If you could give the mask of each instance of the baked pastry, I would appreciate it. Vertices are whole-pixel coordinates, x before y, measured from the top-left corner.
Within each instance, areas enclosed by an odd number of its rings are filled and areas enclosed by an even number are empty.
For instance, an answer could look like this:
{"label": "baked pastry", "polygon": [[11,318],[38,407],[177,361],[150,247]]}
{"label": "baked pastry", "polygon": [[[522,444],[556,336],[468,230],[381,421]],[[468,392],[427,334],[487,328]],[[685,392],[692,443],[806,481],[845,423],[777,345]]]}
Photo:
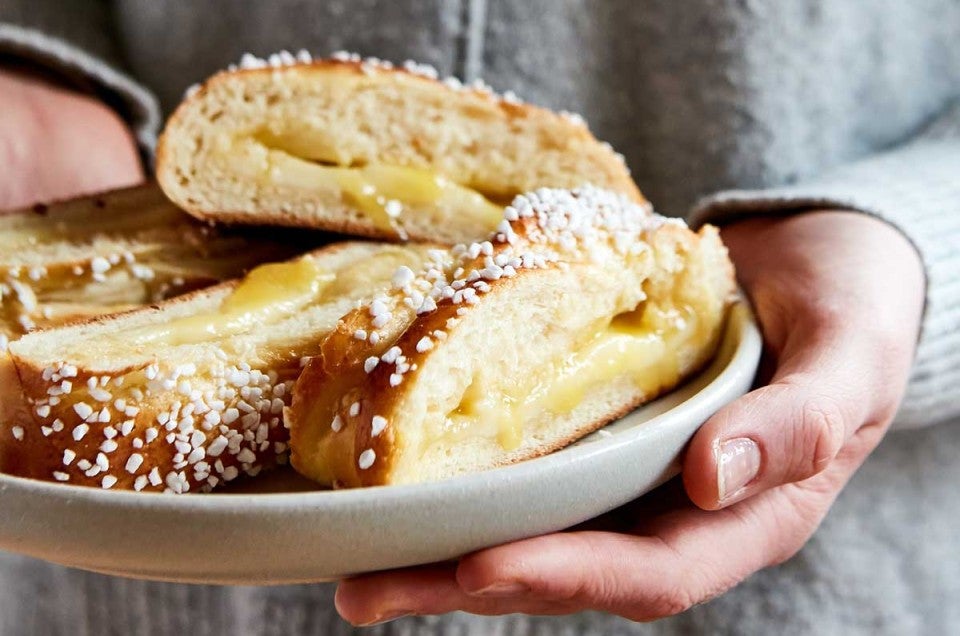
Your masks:
{"label": "baked pastry", "polygon": [[155,183],[21,210],[0,215],[0,356],[11,341],[36,328],[44,328],[90,316],[134,308],[236,277],[261,262],[287,259],[305,248],[236,231],[215,229],[190,217],[168,201]]}
{"label": "baked pastry", "polygon": [[[292,465],[302,474],[325,485],[351,487],[431,481],[520,461],[559,449],[678,384],[701,367],[714,353],[734,288],[732,267],[716,230],[708,225],[695,234],[680,221],[667,219],[620,195],[590,187],[570,191],[544,188],[515,200],[490,240],[431,253],[430,262],[420,272],[399,268],[391,292],[348,314],[320,346],[321,354],[311,359],[297,381],[287,419],[291,429]],[[353,337],[359,330],[367,340]]]}
{"label": "baked pastry", "polygon": [[287,432],[281,423],[282,408],[288,403],[293,381],[301,369],[301,357],[318,353],[320,343],[342,316],[362,301],[388,288],[394,271],[401,266],[419,268],[430,247],[363,243],[338,243],[292,261],[256,267],[243,279],[202,290],[147,308],[26,335],[9,346],[13,372],[8,367],[0,389],[0,470],[17,475],[105,488],[191,492],[210,490],[243,474],[252,475],[285,459]]}
{"label": "baked pastry", "polygon": [[174,202],[199,218],[236,223],[261,222],[317,228],[373,237],[423,239],[451,243],[484,237],[499,223],[503,207],[516,195],[542,186],[570,188],[588,183],[618,191],[640,203],[644,201],[620,156],[592,136],[582,119],[521,103],[511,95],[499,97],[480,84],[463,86],[455,80],[437,81],[435,70],[411,62],[398,69],[383,61],[342,54],[333,59],[311,62],[308,56],[282,53],[266,61],[247,56],[240,68],[218,73],[189,95],[169,120],[158,144],[157,176],[162,188]]}

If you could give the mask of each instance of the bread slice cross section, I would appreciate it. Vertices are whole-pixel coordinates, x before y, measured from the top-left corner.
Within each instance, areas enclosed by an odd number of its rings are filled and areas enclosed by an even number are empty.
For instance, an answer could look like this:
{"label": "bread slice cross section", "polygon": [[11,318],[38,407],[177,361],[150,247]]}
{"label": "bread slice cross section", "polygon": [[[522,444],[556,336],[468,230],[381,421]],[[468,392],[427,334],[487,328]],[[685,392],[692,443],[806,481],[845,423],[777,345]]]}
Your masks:
{"label": "bread slice cross section", "polygon": [[325,336],[336,327],[340,318],[374,295],[389,289],[394,271],[402,266],[418,268],[426,261],[430,246],[345,242],[331,245],[294,260],[257,267],[242,280],[229,282],[142,309],[30,334],[9,345],[14,374],[0,388],[0,470],[17,475],[87,486],[180,493],[206,491],[286,461],[288,436],[282,417],[303,359],[318,353]]}
{"label": "bread slice cross section", "polygon": [[216,74],[190,94],[171,117],[158,143],[157,179],[171,200],[199,218],[230,222],[303,226],[374,237],[431,240],[451,244],[486,236],[500,220],[503,208],[515,195],[543,186],[569,188],[589,183],[622,193],[638,202],[644,201],[621,157],[591,134],[581,118],[522,103],[511,95],[499,96],[480,84],[465,86],[454,80],[438,81],[434,69],[411,63],[396,68],[386,62],[342,55],[337,59],[310,61],[287,55],[268,62],[249,57],[241,67]]}
{"label": "bread slice cross section", "polygon": [[[707,225],[695,234],[681,222],[653,214],[648,207],[608,191],[587,187],[573,190],[543,189],[515,199],[490,239],[435,253],[422,271],[398,270],[392,291],[347,315],[321,346],[321,354],[311,359],[296,383],[288,420],[291,426],[292,464],[300,473],[326,485],[349,487],[427,482],[514,463],[558,450],[684,381],[714,355],[734,289],[732,266],[716,229]],[[377,341],[357,341],[349,335],[362,329]]]}

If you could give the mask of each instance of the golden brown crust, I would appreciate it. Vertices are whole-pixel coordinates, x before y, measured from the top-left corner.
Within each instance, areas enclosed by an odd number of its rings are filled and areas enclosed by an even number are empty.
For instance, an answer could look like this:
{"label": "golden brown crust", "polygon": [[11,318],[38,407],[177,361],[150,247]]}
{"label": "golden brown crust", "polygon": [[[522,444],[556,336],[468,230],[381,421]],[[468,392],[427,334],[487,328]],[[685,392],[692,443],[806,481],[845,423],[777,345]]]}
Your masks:
{"label": "golden brown crust", "polygon": [[[536,152],[521,166],[510,164],[510,152],[500,152],[498,180],[507,183],[523,169],[551,176],[523,180],[523,186],[498,187],[497,201],[539,186],[573,187],[589,181],[620,192],[640,203],[645,201],[618,154],[596,140],[582,122],[564,114],[497,96],[490,91],[468,87],[454,88],[444,82],[400,68],[390,68],[367,62],[321,60],[284,66],[226,71],[210,77],[197,91],[183,101],[171,117],[158,145],[158,177],[168,195],[190,213],[200,218],[236,223],[272,223],[298,227],[313,227],[360,236],[396,240],[402,237],[447,242],[470,239],[483,235],[489,228],[479,230],[458,217],[455,210],[422,208],[412,203],[403,215],[425,215],[421,221],[403,222],[403,232],[373,221],[334,193],[312,198],[309,202],[288,191],[251,194],[224,196],[223,184],[230,180],[218,179],[221,190],[203,184],[191,162],[198,161],[201,169],[209,159],[200,159],[211,145],[218,126],[224,134],[232,134],[231,111],[235,108],[247,109],[237,120],[245,122],[240,128],[253,127],[257,117],[246,111],[260,107],[260,126],[267,125],[269,105],[250,106],[246,103],[231,104],[246,83],[260,91],[262,81],[278,88],[282,105],[294,89],[284,84],[289,73],[301,76],[312,74],[335,75],[381,83],[399,91],[413,93],[424,88],[436,99],[446,103],[452,126],[462,129],[472,126],[468,112],[486,123],[496,120],[502,138],[530,137],[531,148],[541,143],[540,156],[557,153],[550,168],[533,168]],[[489,134],[462,146],[440,147],[429,152],[411,151],[404,157],[391,150],[384,157],[366,156],[359,165],[379,163],[442,170],[431,163],[431,153],[439,152],[444,161],[463,166],[472,165],[470,157],[477,144],[498,148]],[[200,121],[203,108],[218,110],[216,123]],[[495,170],[493,161],[479,159],[485,171]],[[437,214],[444,215],[445,222],[422,222]],[[370,121],[363,130],[376,129],[380,122]],[[352,117],[369,118],[369,113],[353,113]],[[537,123],[530,126],[520,125],[520,121]],[[250,202],[251,195],[258,201],[255,207]],[[474,188],[474,184],[463,182],[463,187]],[[381,110],[377,117],[387,117]]]}
{"label": "golden brown crust", "polygon": [[[79,441],[72,437],[71,430],[78,424],[69,404],[51,406],[49,417],[41,418],[32,405],[46,398],[51,382],[44,378],[48,364],[44,361],[29,358],[29,349],[13,343],[7,371],[13,370],[19,381],[15,389],[4,392],[0,399],[7,416],[0,424],[0,471],[18,476],[50,481],[55,480],[54,473],[66,474],[72,484],[97,486],[96,477],[87,478],[74,459],[70,466],[64,466],[64,453],[70,451],[79,458],[96,456],[104,438],[100,435],[87,435]],[[102,328],[137,317],[158,315],[176,306],[188,304],[200,299],[228,291],[238,285],[235,280],[206,289],[197,291],[156,304],[119,313],[92,317],[48,332],[55,336],[59,332],[68,337],[72,330]],[[167,445],[151,444],[139,449],[132,448],[133,440],[155,425],[156,412],[144,407],[135,417],[135,436],[116,436],[118,447],[111,455],[123,459],[124,464],[134,451],[143,456],[145,465],[168,466],[176,453]],[[78,368],[76,375],[69,378],[69,382],[82,386],[92,377],[101,377],[106,374],[116,378],[135,370],[129,364],[118,367],[98,369]],[[111,474],[118,479],[114,488],[133,490],[136,476],[124,470],[114,470]],[[54,434],[44,436],[43,427],[50,428],[56,419],[63,420],[65,429]],[[21,439],[17,439],[11,431],[18,428],[23,431]],[[151,486],[145,490],[162,490],[163,486]],[[16,350],[24,350],[22,355],[17,355]]]}
{"label": "golden brown crust", "polygon": [[[410,452],[407,438],[419,418],[436,416],[422,411],[423,405],[441,397],[431,393],[428,385],[440,381],[444,374],[434,370],[429,380],[419,377],[427,367],[446,369],[445,361],[460,355],[475,358],[474,369],[488,366],[482,348],[509,347],[488,329],[488,341],[466,341],[456,333],[468,322],[475,333],[478,323],[502,321],[502,330],[516,329],[531,291],[550,279],[557,281],[602,281],[618,270],[635,269],[639,277],[650,266],[610,247],[624,237],[613,238],[623,229],[615,215],[603,222],[609,225],[592,246],[614,260],[598,270],[588,249],[564,254],[535,267],[519,267],[513,275],[474,278],[469,272],[479,272],[494,259],[511,254],[548,253],[573,237],[590,236],[581,227],[565,238],[550,228],[564,226],[532,213],[510,223],[510,241],[495,241],[471,260],[469,252],[454,265],[460,272],[446,272],[454,278],[466,276],[465,281],[484,285],[475,303],[448,294],[436,300],[436,309],[417,315],[395,309],[403,303],[385,303],[386,309],[402,314],[401,327],[389,327],[385,336],[390,348],[380,342],[374,347],[345,337],[354,330],[375,331],[377,317],[371,307],[359,308],[345,319],[342,335],[332,334],[322,348],[322,358],[310,362],[296,385],[290,415],[294,467],[315,479],[344,486],[365,486],[397,483],[400,464]],[[689,290],[703,289],[722,305],[733,286],[733,272],[713,228],[706,227],[696,236],[684,226],[653,217],[645,210],[633,208],[635,227],[646,227],[632,241],[648,240],[647,248],[663,254],[663,271],[683,271],[682,261],[699,262],[702,250],[712,270],[705,272],[696,264],[696,280]],[[484,467],[508,464],[553,452],[599,428],[667,390],[702,367],[710,357],[719,327],[715,324],[707,330],[714,334],[689,351],[678,365],[677,375],[642,388],[627,386],[599,411],[591,411],[534,443],[528,440],[515,450],[498,452]],[[599,197],[598,209],[622,204]],[[364,370],[363,360],[373,356],[373,364]],[[581,220],[590,223],[590,205]],[[625,276],[622,281],[636,280],[637,293],[641,280]],[[659,272],[661,279],[679,276]],[[448,447],[453,456],[463,451]],[[392,349],[400,355],[388,360]],[[375,427],[374,418],[384,418]],[[433,474],[426,466],[423,475]],[[632,305],[615,313],[632,310]]]}
{"label": "golden brown crust", "polygon": [[8,352],[0,352],[0,470],[15,461],[16,453],[10,453],[11,449],[15,448],[16,441],[12,432],[15,423],[28,420],[30,416],[23,399],[23,392],[14,362]]}
{"label": "golden brown crust", "polygon": [[[368,76],[374,73],[388,75],[401,75],[444,92],[451,99],[459,99],[466,95],[476,97],[496,106],[509,120],[525,118],[549,118],[562,122],[567,133],[586,140],[596,141],[586,126],[570,121],[568,117],[543,107],[524,102],[508,100],[489,90],[467,86],[460,89],[452,88],[441,81],[415,73],[403,67],[385,68],[381,66],[373,67],[363,62],[328,59],[320,59],[305,63],[299,63],[279,68],[263,68],[220,71],[203,82],[195,92],[180,103],[168,120],[165,128],[172,129],[182,125],[182,120],[190,115],[192,107],[218,84],[239,76],[269,75],[294,69],[307,69],[323,72],[333,71],[358,76]],[[618,181],[608,186],[628,196],[640,204],[646,201],[641,192],[626,170],[610,164],[610,173],[621,173]],[[158,140],[156,155],[158,165],[169,163],[169,136],[163,133]]]}
{"label": "golden brown crust", "polygon": [[[0,470],[22,476],[119,489],[161,490],[188,486],[190,492],[218,485],[207,482],[206,473],[228,481],[241,473],[253,474],[274,464],[284,453],[288,436],[280,421],[282,409],[300,367],[296,351],[288,361],[265,362],[268,366],[243,371],[242,359],[222,358],[224,366],[239,365],[244,379],[232,380],[228,369],[225,382],[215,382],[203,373],[205,363],[199,358],[169,360],[160,353],[130,361],[108,360],[103,369],[64,360],[55,345],[57,341],[90,339],[92,334],[104,337],[125,325],[157,324],[196,305],[218,307],[220,302],[238,283],[233,281],[150,307],[94,318],[75,325],[34,335],[12,344],[11,356],[0,359],[0,378],[3,388],[0,403],[4,419],[0,428]],[[332,244],[309,255],[323,267],[348,267],[382,252],[382,247],[367,243]],[[187,443],[188,439],[167,440],[166,436],[185,431],[182,420],[175,429],[165,428],[160,416],[182,400],[184,404],[204,404],[188,431],[202,433],[203,438],[178,449],[177,442]],[[213,451],[212,441],[225,430],[257,436],[241,443],[242,449]],[[240,398],[255,406],[262,430],[245,425],[243,405],[217,391],[239,387]],[[109,412],[109,421],[86,418],[90,430],[73,436],[77,427],[83,427],[83,415],[75,409],[79,403]],[[102,454],[110,467],[101,471],[80,465],[83,460],[93,463]],[[159,480],[142,483],[151,467],[157,467]],[[86,384],[91,381],[111,396],[99,397]],[[74,387],[62,394],[56,389],[64,379]],[[141,390],[156,373],[156,389]],[[129,396],[134,388],[147,395],[134,401]],[[193,384],[183,389],[176,381],[177,376]],[[175,407],[181,418],[192,417],[183,408]],[[216,410],[215,420],[205,420],[202,416]],[[408,249],[412,260],[423,248]],[[160,379],[174,379],[174,384],[160,386]],[[115,397],[127,400],[125,405],[115,406]],[[137,410],[124,413],[121,407],[134,406]],[[230,408],[240,408],[228,421]],[[210,470],[195,468],[207,461]],[[185,471],[183,479],[168,476]],[[198,369],[179,371],[195,363]],[[217,364],[214,350],[208,359]],[[249,447],[249,457],[238,454]],[[202,456],[187,460],[194,451]],[[214,404],[218,399],[226,402],[217,408]],[[108,426],[117,430],[108,437]],[[163,369],[174,366],[173,375]],[[243,392],[250,388],[250,398]]]}
{"label": "golden brown crust", "polygon": [[[292,215],[285,215],[281,213],[258,212],[255,219],[251,219],[250,213],[234,211],[218,211],[215,215],[215,222],[235,226],[243,226],[253,223],[264,226],[275,226],[283,228],[298,228],[314,231],[321,230],[352,239],[368,239],[378,241],[400,243],[410,240],[422,243],[435,243],[438,237],[428,232],[409,231],[405,239],[401,239],[396,232],[384,230],[373,225],[362,223],[347,217],[327,220],[320,224]],[[210,222],[214,215],[196,211],[184,210],[191,215],[201,221]]]}

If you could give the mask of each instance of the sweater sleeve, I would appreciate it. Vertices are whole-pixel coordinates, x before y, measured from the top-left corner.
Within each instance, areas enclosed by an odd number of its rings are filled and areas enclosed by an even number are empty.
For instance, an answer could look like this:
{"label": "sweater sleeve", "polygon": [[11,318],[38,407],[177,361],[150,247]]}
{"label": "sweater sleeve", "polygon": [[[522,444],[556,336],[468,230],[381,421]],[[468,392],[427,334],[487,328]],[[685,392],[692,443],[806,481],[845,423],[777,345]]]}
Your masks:
{"label": "sweater sleeve", "polygon": [[121,59],[116,50],[109,5],[103,0],[3,0],[0,4],[0,66],[4,59],[28,63],[63,77],[67,81],[92,92],[118,111],[131,128],[139,144],[148,156],[153,150],[160,121],[160,112],[157,101],[150,92],[122,71]]}
{"label": "sweater sleeve", "polygon": [[902,428],[922,426],[939,422],[960,414],[960,242],[960,102],[957,102],[922,133],[903,146],[840,168],[799,184],[758,191],[727,191],[708,197],[697,204],[688,218],[691,224],[722,223],[746,216],[764,213],[781,213],[813,208],[850,209],[873,215],[895,226],[911,240],[923,259],[927,282],[926,307],[911,380],[903,403],[894,424]]}

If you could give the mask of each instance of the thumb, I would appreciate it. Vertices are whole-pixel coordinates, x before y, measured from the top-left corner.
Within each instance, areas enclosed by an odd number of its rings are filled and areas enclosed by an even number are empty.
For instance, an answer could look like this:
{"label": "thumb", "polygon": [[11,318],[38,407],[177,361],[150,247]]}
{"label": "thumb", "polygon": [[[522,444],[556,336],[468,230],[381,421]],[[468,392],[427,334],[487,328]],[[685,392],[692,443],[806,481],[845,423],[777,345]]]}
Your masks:
{"label": "thumb", "polygon": [[[848,439],[864,425],[883,422],[892,416],[892,409],[876,409],[873,404],[879,394],[877,364],[868,339],[856,330],[825,328],[821,325],[812,329],[795,328],[779,357],[779,364],[769,385],[749,393],[721,410],[708,420],[693,438],[684,460],[684,483],[691,500],[704,509],[718,509],[770,488],[807,479],[823,471],[837,455]],[[878,419],[872,414],[879,411],[884,414]]]}

